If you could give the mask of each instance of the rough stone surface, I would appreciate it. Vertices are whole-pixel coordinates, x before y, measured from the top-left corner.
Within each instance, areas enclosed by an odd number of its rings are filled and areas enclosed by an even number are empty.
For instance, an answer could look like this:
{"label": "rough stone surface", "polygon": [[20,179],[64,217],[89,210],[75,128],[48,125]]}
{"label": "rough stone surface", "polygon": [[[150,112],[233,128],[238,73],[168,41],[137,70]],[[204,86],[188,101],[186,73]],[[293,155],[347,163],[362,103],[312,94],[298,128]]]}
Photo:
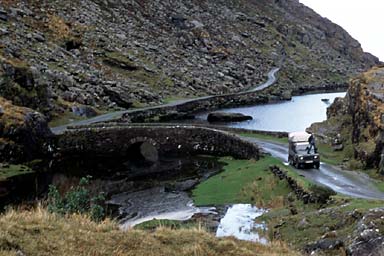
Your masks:
{"label": "rough stone surface", "polygon": [[382,153],[384,149],[384,125],[382,121],[382,116],[384,112],[384,100],[383,96],[384,80],[384,67],[376,67],[352,80],[345,98],[339,98],[328,108],[327,113],[328,120],[322,123],[312,125],[311,130],[323,137],[335,138],[340,133],[342,141],[352,141],[354,153],[353,157],[361,163],[362,167],[369,168],[376,168],[381,172],[384,170],[383,165]]}
{"label": "rough stone surface", "polygon": [[[57,145],[58,151],[62,156],[84,155],[123,156],[132,151],[133,146],[143,142],[149,143],[158,151],[159,155],[175,154],[176,155],[201,154],[207,154],[219,156],[232,156],[238,158],[247,159],[251,158],[258,159],[260,154],[259,150],[257,146],[229,133],[212,129],[186,126],[176,126],[172,125],[166,126],[131,127],[128,125],[102,125],[85,128],[74,129],[59,136]],[[149,152],[140,147],[141,151]],[[152,157],[152,150],[149,155]]]}
{"label": "rough stone surface", "polygon": [[352,242],[348,247],[347,251],[347,255],[354,256],[366,255],[375,256],[379,256],[384,255],[384,208],[379,208],[377,209],[373,209],[363,216],[359,222],[358,221],[357,227],[353,234],[353,238]]}
{"label": "rough stone surface", "polygon": [[[256,104],[264,104],[271,101],[271,96],[265,92],[250,92],[246,93],[221,95],[206,97],[199,99],[187,101],[186,102],[168,106],[161,106],[143,110],[139,110],[124,114],[120,120],[122,122],[144,122],[156,120],[157,118],[161,120],[168,120],[175,116],[175,113],[179,113],[177,117],[183,118],[188,117],[199,111],[210,110],[214,110],[220,108],[231,107],[243,105]],[[284,100],[279,96],[275,96],[279,100]]]}
{"label": "rough stone surface", "polygon": [[325,204],[330,197],[331,196],[336,194],[332,189],[320,186],[314,185],[309,189],[306,189],[299,185],[295,179],[287,175],[286,171],[281,170],[279,167],[275,166],[271,166],[270,171],[280,179],[285,180],[289,183],[288,184],[293,191],[299,199],[303,201],[305,204],[310,203],[316,203]]}

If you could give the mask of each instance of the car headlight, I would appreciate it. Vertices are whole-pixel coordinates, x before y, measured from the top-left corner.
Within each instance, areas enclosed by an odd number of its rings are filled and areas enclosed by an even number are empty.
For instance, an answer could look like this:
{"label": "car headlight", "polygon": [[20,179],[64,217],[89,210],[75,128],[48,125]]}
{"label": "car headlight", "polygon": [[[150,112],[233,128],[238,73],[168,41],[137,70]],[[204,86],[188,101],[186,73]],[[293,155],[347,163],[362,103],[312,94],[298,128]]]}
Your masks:
{"label": "car headlight", "polygon": [[302,156],[301,155],[300,160],[304,160],[304,157]]}
{"label": "car headlight", "polygon": [[314,159],[318,159],[318,156],[314,156]]}

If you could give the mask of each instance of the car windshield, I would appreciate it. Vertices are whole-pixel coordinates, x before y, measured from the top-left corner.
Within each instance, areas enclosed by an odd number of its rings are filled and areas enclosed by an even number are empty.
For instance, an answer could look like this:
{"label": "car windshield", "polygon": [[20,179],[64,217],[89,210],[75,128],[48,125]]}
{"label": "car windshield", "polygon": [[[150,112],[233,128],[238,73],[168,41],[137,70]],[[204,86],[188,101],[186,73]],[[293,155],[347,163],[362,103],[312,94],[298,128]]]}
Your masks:
{"label": "car windshield", "polygon": [[307,148],[309,148],[309,144],[296,144],[296,147],[295,148],[297,153],[305,153],[307,152]]}

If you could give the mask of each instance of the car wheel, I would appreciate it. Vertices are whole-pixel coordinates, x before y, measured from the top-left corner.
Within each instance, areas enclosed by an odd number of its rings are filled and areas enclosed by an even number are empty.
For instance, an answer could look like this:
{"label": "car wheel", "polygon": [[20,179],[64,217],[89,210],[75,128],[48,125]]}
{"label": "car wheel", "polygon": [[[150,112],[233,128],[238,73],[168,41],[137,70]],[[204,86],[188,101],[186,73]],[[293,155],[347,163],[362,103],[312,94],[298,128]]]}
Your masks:
{"label": "car wheel", "polygon": [[294,167],[297,169],[300,169],[300,165],[296,160],[294,163]]}
{"label": "car wheel", "polygon": [[319,169],[320,165],[320,163],[316,163],[315,165],[314,163],[314,168],[317,169]]}

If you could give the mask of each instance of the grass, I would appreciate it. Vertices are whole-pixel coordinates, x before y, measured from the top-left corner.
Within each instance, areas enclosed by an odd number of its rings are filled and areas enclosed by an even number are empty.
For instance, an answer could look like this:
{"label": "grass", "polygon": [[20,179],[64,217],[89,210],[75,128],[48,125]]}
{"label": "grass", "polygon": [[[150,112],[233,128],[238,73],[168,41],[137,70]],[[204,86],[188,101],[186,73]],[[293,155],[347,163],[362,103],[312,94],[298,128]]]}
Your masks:
{"label": "grass", "polygon": [[297,215],[291,215],[285,209],[272,210],[263,216],[264,220],[268,222],[270,227],[275,227],[280,223],[280,227],[270,229],[270,236],[273,237],[273,232],[278,232],[283,240],[291,245],[295,248],[301,248],[310,243],[318,240],[328,233],[333,231],[338,239],[345,240],[357,228],[357,223],[360,219],[359,214],[362,215],[370,209],[383,206],[383,201],[352,198],[337,195],[333,197],[332,203],[320,211],[315,207],[308,205],[298,206],[299,212]]}
{"label": "grass", "polygon": [[9,165],[5,167],[4,166],[0,167],[0,181],[3,180],[13,177],[26,174],[33,173],[34,171],[28,167],[24,165]]}
{"label": "grass", "polygon": [[383,207],[384,203],[382,200],[372,200],[357,198],[351,198],[343,196],[338,195],[333,197],[333,199],[337,202],[334,204],[343,205],[343,209],[345,212],[349,211],[358,210],[363,211],[368,210],[374,208]]}
{"label": "grass", "polygon": [[163,103],[166,104],[167,104],[181,100],[185,100],[186,99],[181,96],[169,96],[171,97],[167,97],[163,99]]}
{"label": "grass", "polygon": [[317,147],[320,154],[321,160],[322,161],[329,164],[334,165],[339,165],[343,163],[344,159],[348,158],[349,154],[348,152],[351,150],[351,146],[349,145],[345,147],[343,151],[334,151],[330,145],[321,143],[318,143]]}
{"label": "grass", "polygon": [[373,180],[374,183],[378,190],[384,192],[384,178],[382,174],[378,173],[379,172],[375,169],[368,169],[363,171],[368,174]]}
{"label": "grass", "polygon": [[76,121],[88,119],[85,117],[76,115],[69,111],[67,111],[62,114],[62,115],[54,117],[49,123],[49,127],[55,127],[68,124],[73,122]]}
{"label": "grass", "polygon": [[219,160],[225,164],[224,171],[210,178],[197,186],[192,192],[195,204],[199,206],[206,205],[222,205],[240,203],[253,203],[261,206],[272,205],[276,197],[281,197],[291,191],[286,182],[278,180],[268,169],[272,165],[281,165],[279,160],[269,156],[265,156],[258,161],[252,160],[236,160],[226,157]]}
{"label": "grass", "polygon": [[288,144],[288,138],[286,137],[280,138],[275,136],[263,134],[253,133],[239,133],[238,135],[240,136],[254,138],[269,141],[278,143],[283,144]]}
{"label": "grass", "polygon": [[179,229],[183,228],[184,229],[198,228],[200,227],[199,223],[192,221],[186,221],[166,220],[168,219],[160,220],[155,219],[153,220],[147,221],[137,225],[133,228],[143,230],[154,230],[158,228],[162,228]]}
{"label": "grass", "polygon": [[43,209],[39,208],[31,211],[11,210],[0,216],[0,255],[58,255],[99,255],[160,256],[201,256],[206,255],[215,256],[224,255],[228,256],[275,255],[300,255],[291,250],[284,244],[276,242],[266,245],[236,240],[232,238],[217,238],[203,230],[198,228],[174,230],[166,228],[159,228],[154,231],[132,230],[124,231],[120,230],[116,222],[109,220],[99,223],[92,222],[88,217],[80,215],[70,215],[64,217],[49,213]]}

